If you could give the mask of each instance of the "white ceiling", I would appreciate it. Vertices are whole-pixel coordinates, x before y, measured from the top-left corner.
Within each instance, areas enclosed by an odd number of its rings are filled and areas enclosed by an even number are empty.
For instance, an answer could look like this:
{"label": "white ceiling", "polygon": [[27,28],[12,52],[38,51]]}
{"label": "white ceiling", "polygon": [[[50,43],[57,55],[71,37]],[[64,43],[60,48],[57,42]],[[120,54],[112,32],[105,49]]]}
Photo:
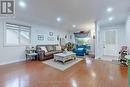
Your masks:
{"label": "white ceiling", "polygon": [[[125,21],[129,13],[130,7],[130,0],[20,0],[16,0],[16,17],[21,20],[34,23],[47,25],[53,27],[59,28],[60,29],[64,29],[68,31],[75,31],[79,30],[81,28],[86,30],[90,28],[95,21],[99,21],[103,24],[109,24],[110,22],[108,22],[108,17],[113,16],[114,18],[114,20],[110,23],[114,23],[121,22]],[[20,1],[24,1],[26,4],[26,8],[23,8],[18,5],[18,2]],[[114,8],[113,12],[109,13],[106,12],[107,7],[109,7],[109,6]],[[61,17],[62,18],[62,22],[60,23],[59,24],[56,20],[57,17]],[[72,28],[73,23],[74,24],[78,26],[78,29],[76,28]]]}

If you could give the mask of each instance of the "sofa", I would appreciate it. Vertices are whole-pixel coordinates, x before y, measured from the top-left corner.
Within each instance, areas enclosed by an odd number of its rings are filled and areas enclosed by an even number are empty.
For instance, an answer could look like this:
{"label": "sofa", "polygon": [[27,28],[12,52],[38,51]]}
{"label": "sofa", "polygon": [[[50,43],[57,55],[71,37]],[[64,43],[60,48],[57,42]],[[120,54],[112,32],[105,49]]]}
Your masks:
{"label": "sofa", "polygon": [[36,47],[36,51],[38,54],[38,59],[41,61],[45,60],[52,59],[54,58],[54,54],[60,53],[63,52],[61,46],[57,45],[37,45]]}

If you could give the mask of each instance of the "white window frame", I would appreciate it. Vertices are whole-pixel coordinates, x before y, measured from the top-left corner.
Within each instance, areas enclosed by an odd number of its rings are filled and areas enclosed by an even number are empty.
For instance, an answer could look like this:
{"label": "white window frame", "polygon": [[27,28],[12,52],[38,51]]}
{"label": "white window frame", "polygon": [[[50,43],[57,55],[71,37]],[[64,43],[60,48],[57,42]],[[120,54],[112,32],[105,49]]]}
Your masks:
{"label": "white window frame", "polygon": [[[4,28],[4,46],[23,46],[30,45],[31,41],[31,26],[22,25],[13,23],[6,22]],[[6,42],[7,36],[6,38],[7,34],[7,30],[9,30],[7,27],[7,24],[14,25],[18,26],[18,29],[12,29],[14,28],[10,29],[11,30],[18,30],[18,44],[7,44]],[[29,32],[29,43],[27,44],[21,44],[20,40],[21,40],[20,36],[21,37],[20,35],[21,31],[25,31]],[[25,30],[21,28],[21,27],[25,27]]]}

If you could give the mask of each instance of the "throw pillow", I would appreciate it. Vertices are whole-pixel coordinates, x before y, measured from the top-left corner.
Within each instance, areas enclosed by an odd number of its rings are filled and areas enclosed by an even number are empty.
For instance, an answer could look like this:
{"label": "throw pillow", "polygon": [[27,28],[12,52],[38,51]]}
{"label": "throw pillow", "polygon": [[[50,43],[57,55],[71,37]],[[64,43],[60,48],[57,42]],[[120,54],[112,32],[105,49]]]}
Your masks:
{"label": "throw pillow", "polygon": [[40,50],[45,50],[43,51],[48,52],[45,46],[39,47],[42,49]]}
{"label": "throw pillow", "polygon": [[47,50],[49,51],[53,51],[54,50],[53,46],[47,46]]}
{"label": "throw pillow", "polygon": [[56,46],[56,50],[59,51],[61,50],[61,46]]}

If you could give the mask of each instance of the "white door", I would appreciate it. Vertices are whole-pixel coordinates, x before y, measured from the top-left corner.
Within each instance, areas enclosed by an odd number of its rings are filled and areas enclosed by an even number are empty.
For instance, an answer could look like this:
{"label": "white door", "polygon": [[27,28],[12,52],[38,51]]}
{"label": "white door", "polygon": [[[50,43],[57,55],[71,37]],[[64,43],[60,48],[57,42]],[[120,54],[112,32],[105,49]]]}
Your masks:
{"label": "white door", "polygon": [[104,40],[102,41],[104,41],[103,46],[104,55],[111,56],[117,56],[118,54],[118,38],[117,33],[118,35],[117,29],[106,29],[108,30],[104,30],[103,35]]}

